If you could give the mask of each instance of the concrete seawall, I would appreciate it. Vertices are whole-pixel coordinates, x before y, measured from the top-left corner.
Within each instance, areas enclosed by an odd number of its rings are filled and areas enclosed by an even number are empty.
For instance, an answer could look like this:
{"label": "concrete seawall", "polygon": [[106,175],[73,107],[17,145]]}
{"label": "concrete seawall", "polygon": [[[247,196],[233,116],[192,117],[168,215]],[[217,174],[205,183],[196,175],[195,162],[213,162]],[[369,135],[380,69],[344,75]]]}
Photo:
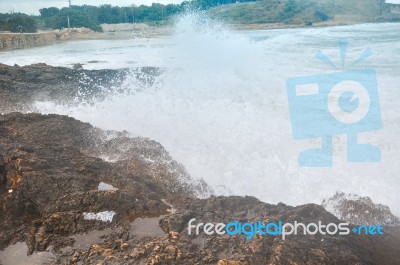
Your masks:
{"label": "concrete seawall", "polygon": [[40,46],[52,44],[56,42],[57,38],[55,33],[50,32],[48,33],[21,33],[23,34],[17,33],[0,33],[0,50],[18,49],[25,48],[35,47]]}

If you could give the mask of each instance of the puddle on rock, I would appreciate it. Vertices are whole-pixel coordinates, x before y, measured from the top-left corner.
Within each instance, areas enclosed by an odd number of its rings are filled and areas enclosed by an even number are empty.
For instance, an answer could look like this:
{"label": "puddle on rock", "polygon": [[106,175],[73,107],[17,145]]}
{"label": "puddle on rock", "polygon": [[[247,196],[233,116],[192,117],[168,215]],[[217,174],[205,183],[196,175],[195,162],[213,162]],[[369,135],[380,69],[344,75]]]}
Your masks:
{"label": "puddle on rock", "polygon": [[87,248],[91,246],[92,244],[97,243],[101,243],[104,241],[101,237],[112,233],[113,231],[109,228],[102,230],[93,230],[87,233],[83,234],[77,234],[73,236],[71,236],[75,241],[72,247],[72,248],[81,249]]}
{"label": "puddle on rock", "polygon": [[[62,248],[61,251],[66,254],[74,249],[86,249],[95,243],[103,243],[104,241],[101,237],[109,235],[113,232],[122,232],[121,228],[115,229],[107,228],[103,230],[93,230],[87,233],[83,234],[78,234],[71,236],[75,241],[72,246]],[[131,223],[131,227],[129,231],[132,235],[139,237],[148,237],[146,236],[155,237],[161,237],[165,235],[164,231],[158,226],[159,221],[163,216],[147,218],[137,218]],[[1,265],[6,265],[5,263]]]}
{"label": "puddle on rock", "polygon": [[48,252],[35,252],[31,255],[27,255],[28,248],[25,242],[20,242],[9,246],[2,251],[0,251],[0,263],[3,265],[41,265],[51,261],[56,257],[52,253]]}
{"label": "puddle on rock", "polygon": [[165,235],[164,231],[160,228],[159,223],[160,219],[164,216],[158,216],[160,217],[144,218],[137,218],[133,221],[131,226],[130,233],[138,237],[162,237]]}
{"label": "puddle on rock", "polygon": [[122,232],[122,230],[118,228],[117,229],[105,228],[107,229],[99,230],[93,230],[83,234],[76,234],[70,237],[74,239],[74,242],[72,246],[68,246],[60,249],[62,253],[69,253],[69,252],[74,250],[75,249],[86,249],[90,247],[92,245],[96,243],[103,243],[104,241],[103,236],[109,235],[113,232]]}

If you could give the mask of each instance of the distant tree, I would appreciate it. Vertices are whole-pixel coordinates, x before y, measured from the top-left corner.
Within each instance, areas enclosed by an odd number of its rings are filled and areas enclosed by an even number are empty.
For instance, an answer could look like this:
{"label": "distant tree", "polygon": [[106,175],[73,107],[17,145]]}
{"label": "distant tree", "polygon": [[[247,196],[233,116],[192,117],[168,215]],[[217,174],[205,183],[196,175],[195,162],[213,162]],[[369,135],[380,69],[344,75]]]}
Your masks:
{"label": "distant tree", "polygon": [[37,32],[37,24],[35,19],[28,16],[18,16],[11,18],[6,22],[6,27],[5,25],[6,30],[13,32],[33,33]]}
{"label": "distant tree", "polygon": [[29,16],[25,14],[21,13],[0,13],[0,31],[22,32],[27,33],[33,33],[37,31],[37,18],[33,16]]}
{"label": "distant tree", "polygon": [[165,10],[167,14],[168,15],[172,15],[181,11],[182,9],[180,5],[169,4],[165,6]]}
{"label": "distant tree", "polygon": [[43,8],[39,10],[41,17],[44,19],[52,17],[58,15],[60,11],[58,8],[54,7],[49,7],[51,8]]}
{"label": "distant tree", "polygon": [[295,15],[296,14],[301,11],[301,7],[299,3],[302,1],[290,0],[288,0],[285,5],[283,9],[279,14],[277,18],[281,21],[287,20],[293,18]]}
{"label": "distant tree", "polygon": [[6,31],[7,29],[7,22],[3,20],[0,19],[0,31]]}
{"label": "distant tree", "polygon": [[98,13],[97,20],[101,23],[111,23],[115,20],[114,19],[113,15],[115,15],[115,12],[113,12],[113,8],[112,6],[108,4],[103,4],[105,5],[101,5],[98,9]]}
{"label": "distant tree", "polygon": [[[45,27],[54,28],[63,28],[67,27],[67,18],[69,15],[71,27],[87,27],[96,30],[100,30],[99,25],[103,23],[113,24],[118,23],[131,23],[140,21],[151,22],[157,22],[168,19],[172,16],[182,11],[186,3],[177,5],[173,4],[164,5],[158,3],[154,3],[150,6],[141,5],[139,6],[132,5],[128,7],[118,7],[107,4],[98,6],[99,7],[86,5],[80,6],[73,6],[66,8],[59,9],[57,8],[44,8],[40,10],[41,17]],[[217,1],[215,0],[195,0],[198,1]],[[218,0],[221,1],[235,1],[233,0]]]}
{"label": "distant tree", "polygon": [[321,11],[317,11],[314,13],[314,17],[315,17],[317,21],[326,21],[330,19],[330,17],[328,15]]}
{"label": "distant tree", "polygon": [[101,31],[101,29],[96,21],[83,12],[72,8],[62,8],[58,14],[49,18],[45,19],[45,25],[48,27],[57,29],[64,28],[68,28],[68,17],[69,19],[71,27],[84,27],[89,28],[96,31]]}

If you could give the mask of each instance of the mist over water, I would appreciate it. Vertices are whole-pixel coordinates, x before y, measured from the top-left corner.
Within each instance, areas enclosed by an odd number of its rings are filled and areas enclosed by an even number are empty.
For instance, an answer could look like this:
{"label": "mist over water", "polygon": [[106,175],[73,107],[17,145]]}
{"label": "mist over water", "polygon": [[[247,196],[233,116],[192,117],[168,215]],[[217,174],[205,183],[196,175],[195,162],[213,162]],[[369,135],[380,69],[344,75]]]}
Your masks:
{"label": "mist over water", "polygon": [[[398,190],[400,183],[400,137],[400,90],[400,24],[370,24],[330,28],[288,29],[264,31],[231,31],[221,24],[208,21],[196,15],[186,15],[177,22],[174,36],[151,40],[146,45],[138,47],[135,39],[127,43],[107,41],[102,44],[105,54],[91,52],[85,42],[73,43],[76,55],[71,57],[77,62],[83,58],[106,61],[101,68],[116,68],[117,64],[111,59],[114,48],[124,56],[115,55],[122,68],[129,61],[136,61],[135,66],[158,66],[166,69],[154,85],[139,89],[133,77],[124,83],[133,93],[115,94],[102,101],[91,104],[57,105],[51,102],[37,102],[36,107],[42,113],[66,114],[104,129],[123,130],[159,141],[177,161],[181,162],[192,176],[204,179],[219,194],[252,195],[270,203],[282,202],[293,205],[313,202],[319,203],[339,190],[364,196],[370,196],[374,201],[387,204],[395,214],[400,214],[400,197]],[[334,137],[334,164],[332,168],[300,168],[296,159],[301,151],[320,145],[319,139],[300,141],[292,139],[286,91],[286,81],[289,77],[329,73],[335,71],[315,58],[316,51],[321,50],[340,66],[340,56],[338,42],[339,38],[349,38],[348,63],[352,62],[369,46],[375,55],[354,69],[374,67],[377,71],[384,130],[360,134],[360,141],[377,145],[382,149],[382,163],[346,163],[346,136]],[[34,62],[38,58],[29,57],[29,51],[17,51],[24,61]],[[63,44],[59,47],[61,59],[65,49],[69,44]],[[48,59],[44,56],[42,62]]]}

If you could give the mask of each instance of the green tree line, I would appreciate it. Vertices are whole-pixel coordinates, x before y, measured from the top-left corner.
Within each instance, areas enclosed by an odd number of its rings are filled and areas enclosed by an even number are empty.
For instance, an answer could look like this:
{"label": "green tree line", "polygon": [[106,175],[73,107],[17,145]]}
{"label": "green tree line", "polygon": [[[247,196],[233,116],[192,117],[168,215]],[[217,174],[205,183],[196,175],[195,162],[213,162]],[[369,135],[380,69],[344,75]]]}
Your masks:
{"label": "green tree line", "polygon": [[[68,16],[71,27],[87,27],[95,30],[99,30],[99,24],[106,23],[110,24],[123,23],[146,22],[154,22],[158,23],[169,19],[173,16],[187,9],[204,10],[219,5],[233,3],[237,2],[237,0],[194,0],[192,1],[186,1],[179,4],[169,4],[165,5],[157,3],[154,3],[150,6],[143,5],[137,6],[134,5],[126,7],[113,6],[107,4],[99,6],[91,6],[87,5],[79,6],[72,5],[74,6],[59,9],[54,7],[40,9],[40,16],[43,21],[45,26],[51,28],[64,28],[68,26]],[[254,1],[256,0],[239,0],[243,2]]]}
{"label": "green tree line", "polygon": [[[99,25],[103,23],[113,24],[120,23],[129,23],[142,22],[161,23],[167,21],[173,16],[180,13],[185,10],[189,9],[196,10],[205,10],[215,6],[238,2],[238,0],[193,0],[191,1],[185,1],[180,4],[165,4],[154,3],[150,6],[143,5],[137,6],[134,5],[126,7],[113,6],[108,4],[97,6],[81,5],[83,6],[74,5],[60,9],[55,7],[39,9],[40,17],[34,17],[23,14],[0,14],[0,31],[4,31],[21,32],[35,32],[38,27],[45,28],[59,29],[68,27],[68,20],[70,27],[85,27],[90,28],[96,31],[102,30]],[[241,2],[256,1],[254,0],[239,0]]]}
{"label": "green tree line", "polygon": [[142,6],[121,7],[108,5],[102,5],[98,7],[85,5],[81,6],[74,6],[59,9],[54,7],[40,9],[40,18],[43,20],[45,27],[52,28],[64,28],[68,27],[68,17],[71,27],[86,27],[95,30],[100,30],[99,25],[103,23],[113,24],[120,23],[149,22],[157,22],[165,20],[171,16],[181,11],[180,5],[168,4],[169,5],[155,4],[155,3],[150,6],[140,5]]}
{"label": "green tree line", "polygon": [[0,31],[20,32],[27,33],[33,33],[37,31],[37,21],[35,17],[29,16],[25,14],[19,13],[16,13],[12,14],[0,14]]}

